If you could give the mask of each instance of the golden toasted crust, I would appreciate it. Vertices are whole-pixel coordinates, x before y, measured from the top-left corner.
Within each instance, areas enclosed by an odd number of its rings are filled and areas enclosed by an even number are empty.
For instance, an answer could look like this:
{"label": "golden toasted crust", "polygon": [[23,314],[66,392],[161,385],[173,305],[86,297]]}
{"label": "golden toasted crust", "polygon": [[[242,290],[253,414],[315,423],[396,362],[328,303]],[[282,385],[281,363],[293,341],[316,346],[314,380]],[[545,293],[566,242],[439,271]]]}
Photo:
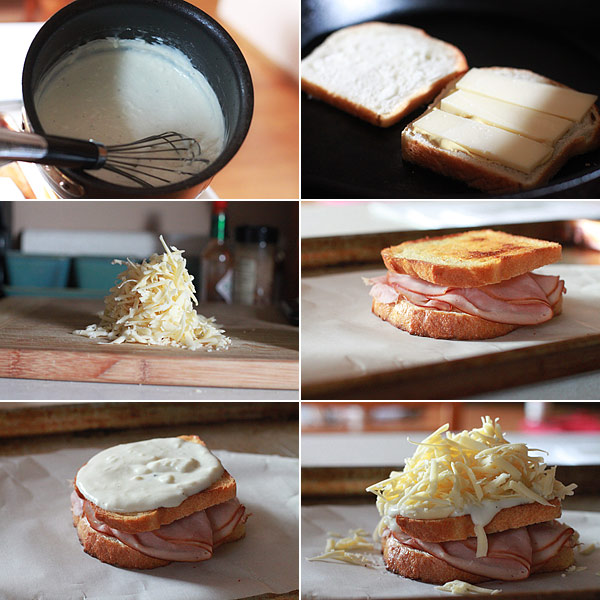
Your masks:
{"label": "golden toasted crust", "polygon": [[[441,542],[465,539],[476,535],[470,515],[437,519],[413,519],[397,516],[396,522],[401,531],[410,536],[428,542]],[[484,528],[485,532],[489,534],[522,527],[559,518],[561,514],[561,505],[560,500],[555,499],[550,500],[551,506],[547,506],[537,503],[531,503],[503,509],[497,513],[491,521]]]}
{"label": "golden toasted crust", "polygon": [[[443,149],[429,142],[425,137],[418,134],[413,127],[414,122],[437,107],[441,99],[453,91],[460,75],[443,89],[424,113],[404,128],[401,138],[403,159],[432,170],[443,175],[464,181],[470,187],[496,194],[507,194],[530,189],[546,184],[564,165],[573,156],[593,150],[600,145],[600,113],[594,104],[581,124],[575,124],[576,131],[569,130],[556,144],[554,153],[548,161],[527,175],[515,170],[478,157],[471,157],[465,152],[456,152]],[[525,69],[510,69],[502,67],[490,67],[485,70],[511,72],[518,78],[528,79],[566,88],[567,86]]]}
{"label": "golden toasted crust", "polygon": [[[148,556],[137,550],[126,545],[116,538],[101,533],[93,529],[85,517],[73,515],[73,522],[84,550],[88,554],[106,563],[123,568],[151,569],[166,565],[173,561],[165,560]],[[223,543],[233,542],[245,536],[245,522],[241,521]]]}
{"label": "golden toasted crust", "polygon": [[[507,334],[521,326],[517,325],[498,323],[464,313],[431,309],[417,306],[406,300],[400,300],[396,303],[385,304],[373,299],[372,306],[372,312],[383,320],[400,329],[414,335],[439,339],[476,340],[495,338]],[[562,295],[553,307],[554,316],[559,315],[562,311]]]}
{"label": "golden toasted crust", "polygon": [[458,287],[479,287],[504,281],[531,271],[544,265],[555,262],[561,258],[561,244],[490,230],[478,230],[431,238],[426,238],[405,242],[399,245],[383,249],[381,253],[384,263],[389,270],[401,274],[407,274],[438,285]]}
{"label": "golden toasted crust", "polygon": [[[187,498],[177,507],[167,508],[163,507],[148,511],[132,513],[118,513],[105,510],[88,501],[97,518],[111,527],[127,533],[138,533],[157,529],[161,526],[167,524],[214,505],[222,503],[236,496],[236,480],[225,470],[220,479],[205,489]],[[205,445],[197,436],[184,435],[179,437],[188,441]],[[77,488],[77,482],[74,481],[75,489],[79,496],[84,498]]]}
{"label": "golden toasted crust", "polygon": [[[455,580],[460,580],[474,585],[489,580],[489,578],[472,574],[452,566],[440,559],[421,550],[411,548],[402,544],[392,536],[388,536],[382,543],[384,562],[389,571],[408,578],[439,585]],[[538,573],[558,571],[564,570],[574,563],[574,556],[572,547],[565,545],[555,557],[532,571]]]}

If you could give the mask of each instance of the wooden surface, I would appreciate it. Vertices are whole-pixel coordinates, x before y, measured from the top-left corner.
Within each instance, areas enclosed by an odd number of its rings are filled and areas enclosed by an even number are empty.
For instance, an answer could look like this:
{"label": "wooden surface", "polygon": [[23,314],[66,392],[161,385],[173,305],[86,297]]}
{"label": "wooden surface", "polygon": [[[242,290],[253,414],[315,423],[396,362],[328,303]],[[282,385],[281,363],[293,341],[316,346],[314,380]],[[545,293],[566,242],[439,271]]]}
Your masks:
{"label": "wooden surface", "polygon": [[[47,434],[104,429],[132,429],[146,427],[179,426],[179,431],[186,428],[181,425],[194,424],[201,424],[204,429],[209,425],[211,430],[216,424],[235,423],[241,428],[243,424],[252,421],[265,421],[298,422],[298,402],[151,402],[147,403],[133,402],[118,402],[38,403],[24,402],[18,403],[4,402],[0,404],[0,445],[3,438],[13,438],[24,436],[30,440],[36,435],[46,436]],[[295,451],[291,456],[298,456],[297,441]]]}
{"label": "wooden surface", "polygon": [[406,400],[419,399],[457,399],[479,393],[534,383],[596,370],[600,364],[600,335],[592,335],[581,338],[572,339],[514,350],[421,366],[376,375],[364,376],[328,384],[302,385],[302,399],[332,399],[359,400],[363,399],[392,400],[401,398]]}
{"label": "wooden surface", "polygon": [[103,309],[102,301],[16,297],[0,300],[0,377],[123,383],[145,383],[159,385],[180,385],[235,388],[298,389],[298,328],[276,321],[276,311],[228,305],[203,305],[200,311],[207,316],[214,316],[232,340],[232,346],[225,351],[211,352],[132,344],[99,344],[97,340],[74,335],[72,331],[98,322],[97,313]]}

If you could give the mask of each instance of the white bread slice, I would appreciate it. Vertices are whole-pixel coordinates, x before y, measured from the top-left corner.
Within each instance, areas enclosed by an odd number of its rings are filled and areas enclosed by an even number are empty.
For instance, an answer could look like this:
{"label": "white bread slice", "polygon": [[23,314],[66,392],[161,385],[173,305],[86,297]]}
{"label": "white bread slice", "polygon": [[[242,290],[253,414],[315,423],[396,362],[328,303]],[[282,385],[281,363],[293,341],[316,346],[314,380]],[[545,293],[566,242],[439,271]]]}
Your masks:
{"label": "white bread slice", "polygon": [[[73,514],[73,523],[77,530],[79,539],[86,553],[106,563],[123,568],[150,569],[168,565],[171,561],[149,556],[125,544],[116,538],[99,532],[92,528],[85,517]],[[246,529],[243,519],[235,528],[229,536],[223,540],[223,543],[233,542],[244,537]]]}
{"label": "white bread slice", "polygon": [[447,43],[429,36],[423,30],[409,26],[376,22],[368,22],[339,30],[333,33],[307,57],[301,61],[302,89],[313,97],[320,99],[375,125],[386,127],[394,124],[421,104],[429,101],[452,79],[467,70],[467,61],[459,49]]}
{"label": "white bread slice", "polygon": [[[521,326],[518,325],[498,323],[486,320],[480,317],[457,312],[436,310],[417,306],[406,300],[400,300],[396,303],[385,304],[374,299],[372,305],[372,312],[383,320],[400,329],[414,335],[439,339],[474,340],[486,339],[503,336]],[[562,312],[562,296],[553,307],[554,317]]]}
{"label": "white bread slice", "polygon": [[[408,578],[439,585],[455,580],[459,580],[474,584],[490,580],[488,578],[463,571],[428,553],[421,550],[411,548],[402,544],[391,535],[383,540],[382,545],[384,560],[387,570]],[[531,572],[540,573],[561,571],[571,566],[574,562],[573,548],[566,544],[555,557]]]}
{"label": "white bread slice", "polygon": [[[444,175],[464,181],[468,186],[494,194],[508,194],[541,186],[548,182],[572,156],[585,153],[600,146],[600,115],[595,104],[579,123],[575,123],[555,144],[553,153],[549,160],[535,168],[531,173],[527,174],[499,163],[463,152],[443,149],[434,144],[425,136],[413,128],[414,120],[402,131],[402,155],[404,160],[423,166]],[[528,70],[503,67],[489,67],[488,69],[511,78],[540,82],[567,88],[562,84]],[[460,76],[446,86],[423,114],[427,114],[437,107],[442,99],[455,89],[455,85]]]}
{"label": "white bread slice", "polygon": [[542,266],[558,261],[561,257],[561,244],[487,229],[489,230],[476,230],[442,236],[413,240],[381,250],[381,256],[388,270],[401,274],[406,274],[435,284],[462,288],[477,287],[498,283],[529,272]]}

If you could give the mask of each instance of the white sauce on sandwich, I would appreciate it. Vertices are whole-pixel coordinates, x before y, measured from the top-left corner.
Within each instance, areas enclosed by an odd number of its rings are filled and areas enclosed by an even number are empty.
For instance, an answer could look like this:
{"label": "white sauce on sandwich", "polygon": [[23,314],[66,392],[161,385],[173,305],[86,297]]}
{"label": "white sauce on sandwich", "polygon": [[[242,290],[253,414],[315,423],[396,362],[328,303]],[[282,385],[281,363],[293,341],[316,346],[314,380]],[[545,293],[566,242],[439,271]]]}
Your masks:
{"label": "white sauce on sandwich", "polygon": [[[225,132],[224,117],[217,97],[204,75],[194,68],[189,58],[179,50],[164,44],[152,44],[140,39],[105,38],[91,41],[77,48],[58,61],[43,78],[35,93],[35,105],[40,121],[48,134],[84,139],[93,139],[106,145],[122,144],[170,131],[174,131],[198,140],[202,149],[202,157],[212,162],[217,158],[224,144]],[[119,184],[132,186],[136,184],[111,172],[102,169],[90,172],[96,177]],[[183,181],[188,176],[176,173],[169,176],[172,181]],[[207,166],[203,163],[198,163],[198,173]]]}
{"label": "white sauce on sandwich", "polygon": [[100,452],[78,471],[75,485],[86,499],[103,509],[119,513],[139,512],[164,507],[175,507],[181,504],[186,498],[204,490],[219,479],[224,471],[220,462],[204,445],[177,438],[160,438],[119,445]]}

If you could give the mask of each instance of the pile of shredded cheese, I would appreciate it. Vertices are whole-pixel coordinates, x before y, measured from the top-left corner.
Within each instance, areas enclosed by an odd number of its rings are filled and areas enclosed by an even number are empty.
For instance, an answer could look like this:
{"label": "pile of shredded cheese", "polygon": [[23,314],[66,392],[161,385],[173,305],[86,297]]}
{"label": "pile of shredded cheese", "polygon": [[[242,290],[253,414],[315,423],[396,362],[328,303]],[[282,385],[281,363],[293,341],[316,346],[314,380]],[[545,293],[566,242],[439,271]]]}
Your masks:
{"label": "pile of shredded cheese", "polygon": [[309,561],[325,561],[332,560],[374,568],[381,566],[381,562],[376,562],[372,557],[364,553],[377,553],[379,556],[379,548],[376,548],[373,542],[367,539],[368,533],[362,529],[353,529],[345,536],[332,532],[328,532],[328,537],[325,550],[323,554],[313,557],[308,558]]}
{"label": "pile of shredded cheese", "polygon": [[186,261],[182,256],[183,252],[173,246],[169,248],[160,235],[160,240],[165,250],[164,254],[155,254],[140,264],[130,261],[113,260],[113,264],[128,265],[118,277],[118,282],[105,299],[105,309],[99,325],[94,324],[72,333],[92,338],[106,338],[108,343],[132,342],[151,345],[175,346],[192,350],[204,348],[209,351],[227,348],[231,341],[214,323],[214,318],[206,318],[195,311],[193,304],[198,304],[192,279],[186,268]]}
{"label": "pile of shredded cheese", "polygon": [[[509,443],[504,437],[498,421],[485,416],[482,420],[482,427],[454,434],[448,432],[449,424],[441,427],[420,443],[412,458],[406,459],[404,471],[391,473],[389,478],[371,486],[366,490],[377,495],[377,506],[382,519],[376,532],[380,535],[383,529],[392,525],[397,515],[418,519],[437,519],[470,514],[474,522],[473,513],[487,503],[508,507],[534,502],[549,506],[548,500],[573,494],[574,484],[566,486],[555,479],[555,467],[548,467],[541,457],[530,456],[528,447],[521,443]],[[483,526],[473,522],[478,544],[477,556],[487,556],[487,540]]]}

